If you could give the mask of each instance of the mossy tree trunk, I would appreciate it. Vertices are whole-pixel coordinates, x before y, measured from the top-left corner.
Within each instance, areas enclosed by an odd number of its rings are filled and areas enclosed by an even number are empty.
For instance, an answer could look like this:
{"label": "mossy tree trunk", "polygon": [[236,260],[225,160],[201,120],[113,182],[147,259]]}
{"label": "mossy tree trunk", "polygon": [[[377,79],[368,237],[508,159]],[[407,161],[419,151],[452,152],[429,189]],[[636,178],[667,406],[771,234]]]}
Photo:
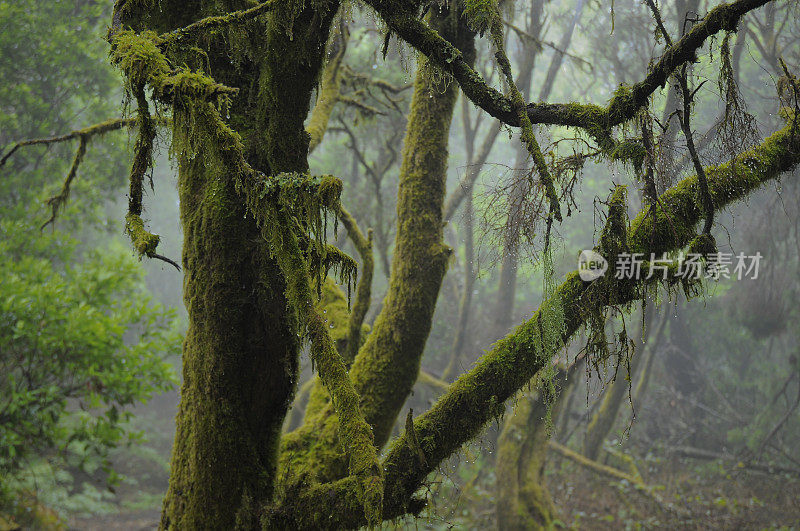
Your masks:
{"label": "mossy tree trunk", "polygon": [[[520,397],[513,410],[506,418],[499,438],[496,462],[497,488],[496,514],[498,527],[501,531],[523,529],[549,529],[556,511],[546,485],[544,476],[550,429],[549,417],[557,415],[557,407],[560,402],[559,397],[555,397],[556,402],[550,408],[542,394],[533,394]],[[559,390],[567,383],[568,370],[560,370],[553,378],[553,383]]]}
{"label": "mossy tree trunk", "polygon": [[[184,298],[190,320],[183,353],[183,381],[168,491],[164,501],[161,527],[165,529],[227,529],[256,526],[257,505],[273,496],[281,427],[295,390],[300,342],[297,316],[285,297],[285,281],[253,216],[246,216],[245,206],[224,166],[210,167],[183,146],[177,146],[183,238]],[[285,172],[306,172],[309,138],[303,126],[324,57],[329,27],[339,5],[334,0],[303,9],[289,1],[270,15],[241,26],[243,33],[219,35],[193,43],[203,49],[216,81],[242,89],[232,101],[230,121],[243,141],[248,164],[267,175]],[[247,8],[244,2],[191,2],[161,1],[158,8],[117,4],[125,25],[161,33],[190,24],[201,15]],[[175,63],[204,66],[197,54],[182,47],[167,56]],[[240,64],[231,64],[231,56],[243,58]],[[222,149],[212,143],[202,149]]]}
{"label": "mossy tree trunk", "polygon": [[[365,417],[374,429],[376,444],[380,447],[387,441],[393,425],[416,380],[425,343],[431,328],[433,314],[444,274],[452,251],[443,242],[442,214],[448,158],[448,137],[458,91],[458,84],[452,79],[437,83],[436,66],[427,59],[420,58],[403,151],[397,205],[397,229],[389,289],[373,329],[351,370],[353,381],[362,395],[362,406]],[[452,9],[432,17],[431,25],[463,51],[469,62],[474,61],[473,33],[468,30],[459,10]]]}

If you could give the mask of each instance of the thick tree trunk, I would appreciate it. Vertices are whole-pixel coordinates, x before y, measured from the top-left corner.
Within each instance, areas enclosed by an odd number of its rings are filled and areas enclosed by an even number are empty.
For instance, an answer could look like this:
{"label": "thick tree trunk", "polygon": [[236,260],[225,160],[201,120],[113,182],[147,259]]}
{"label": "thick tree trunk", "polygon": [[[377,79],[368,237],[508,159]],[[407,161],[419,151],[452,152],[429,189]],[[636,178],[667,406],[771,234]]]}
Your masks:
{"label": "thick tree trunk", "polygon": [[[221,168],[206,167],[202,158],[184,154],[179,159],[179,187],[184,238],[184,298],[190,319],[183,354],[183,383],[171,464],[170,486],[164,501],[161,527],[165,529],[231,529],[237,526],[256,527],[259,506],[273,497],[281,428],[295,389],[298,366],[299,331],[296,314],[284,295],[285,282],[253,217],[246,215],[244,203]],[[289,16],[290,7],[280,9],[263,24],[256,24],[245,45],[263,45],[263,62],[233,67],[219,41],[208,47],[216,81],[240,87],[259,86],[259,98],[237,97],[233,103],[231,122],[239,125],[251,166],[267,174],[307,171],[308,135],[303,126],[323,58],[328,31],[338,5],[332,3],[318,12],[310,9]],[[293,32],[305,35],[304,39],[291,39],[285,21],[291,20]],[[166,11],[182,9],[178,1]],[[222,149],[217,145],[203,149]]]}
{"label": "thick tree trunk", "polygon": [[205,178],[202,169],[185,162],[180,171],[181,208],[185,239],[183,258],[185,273],[184,297],[189,316],[189,327],[184,345],[183,362],[183,382],[171,468],[170,485],[164,504],[162,527],[177,529],[232,529],[239,511],[248,511],[246,499],[267,499],[271,496],[276,466],[277,445],[287,403],[293,394],[297,363],[298,337],[283,294],[283,281],[252,219],[244,220],[244,207],[231,185]]}

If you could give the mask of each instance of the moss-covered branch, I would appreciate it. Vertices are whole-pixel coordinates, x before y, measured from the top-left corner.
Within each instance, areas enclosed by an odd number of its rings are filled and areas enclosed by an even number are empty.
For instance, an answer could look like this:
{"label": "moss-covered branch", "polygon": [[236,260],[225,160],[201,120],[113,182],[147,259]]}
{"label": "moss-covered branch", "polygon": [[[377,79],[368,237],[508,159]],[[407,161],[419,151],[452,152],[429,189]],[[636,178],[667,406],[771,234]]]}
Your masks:
{"label": "moss-covered branch", "polygon": [[[633,118],[638,110],[647,104],[650,97],[658,88],[663,87],[672,73],[681,65],[694,59],[698,51],[709,37],[723,30],[731,31],[735,30],[740,18],[750,11],[765,5],[771,0],[738,0],[728,4],[722,4],[712,10],[683,37],[667,50],[642,81],[630,86],[629,90],[618,91],[606,106],[573,103],[565,104],[532,103],[527,106],[527,114],[532,124],[547,124],[579,127],[588,129],[600,125],[606,128],[621,124]],[[402,0],[367,0],[369,4],[382,16],[392,30],[413,46],[455,77],[467,97],[491,115],[510,125],[521,126],[519,119],[510,100],[491,87],[472,68],[453,45],[419,21]]]}
{"label": "moss-covered branch", "polygon": [[306,129],[310,135],[309,146],[309,153],[313,152],[323,140],[333,111],[336,104],[340,99],[340,90],[342,79],[342,64],[349,36],[346,27],[342,27],[341,37],[335,41],[336,49],[332,51],[332,56],[323,70],[317,93],[317,102],[313,109]]}
{"label": "moss-covered branch", "polygon": [[53,196],[47,200],[47,204],[51,209],[51,216],[41,225],[41,229],[54,222],[60,210],[67,201],[71,190],[71,185],[77,174],[78,169],[86,153],[88,138],[86,135],[79,135],[79,145],[77,149],[70,169],[59,193]]}
{"label": "moss-covered branch", "polygon": [[351,240],[358,251],[362,261],[361,269],[356,291],[356,295],[349,318],[348,325],[347,340],[343,357],[348,366],[354,360],[361,343],[362,326],[371,302],[371,289],[374,270],[374,258],[372,250],[372,229],[368,231],[367,236],[360,230],[354,218],[341,204],[339,210],[339,218],[344,226]]}
{"label": "moss-covered branch", "polygon": [[260,225],[267,240],[272,243],[277,261],[287,281],[287,296],[290,301],[294,302],[311,344],[311,357],[317,369],[320,379],[329,392],[338,417],[339,440],[349,459],[349,475],[359,479],[359,494],[368,525],[380,522],[382,512],[383,481],[370,426],[365,421],[359,407],[359,396],[353,387],[342,359],[336,349],[328,330],[327,324],[313,304],[313,295],[308,268],[297,238],[292,232],[281,230],[291,222],[287,219],[279,219],[286,215],[276,211],[269,221],[278,222],[267,226],[265,219]]}
{"label": "moss-covered branch", "polygon": [[638,491],[642,493],[657,503],[661,507],[667,508],[666,504],[656,492],[652,486],[645,484],[640,476],[624,472],[616,468],[611,467],[598,462],[568,448],[551,439],[548,446],[562,456],[598,474],[614,480],[626,481]]}
{"label": "moss-covered branch", "polygon": [[280,4],[280,0],[267,0],[252,7],[244,10],[235,11],[221,16],[209,16],[182,28],[174,30],[160,36],[160,41],[164,44],[174,45],[183,40],[205,31],[226,27],[247,21],[264,14],[270,11]]}
{"label": "moss-covered branch", "polygon": [[226,99],[237,93],[237,89],[226,86],[199,72],[193,72],[185,68],[173,68],[160,49],[162,42],[159,36],[152,32],[137,33],[130,30],[118,30],[111,37],[111,61],[126,76],[126,89],[135,94],[138,87],[150,86],[153,98],[158,101],[175,106],[190,107],[202,101],[215,101],[219,103],[227,103]]}
{"label": "moss-covered branch", "polygon": [[511,105],[518,119],[519,125],[522,129],[521,140],[531,157],[544,189],[549,203],[548,223],[554,218],[559,221],[562,219],[557,192],[551,175],[533,130],[533,126],[525,108],[525,103],[522,94],[516,85],[513,75],[510,62],[505,51],[503,26],[498,7],[491,2],[492,9],[489,15],[489,31],[496,50],[496,58],[501,71],[509,88]]}
{"label": "moss-covered branch", "polygon": [[13,156],[20,148],[24,147],[40,145],[47,145],[64,142],[75,139],[89,138],[109,132],[132,126],[137,124],[137,118],[119,118],[112,119],[61,135],[50,137],[24,140],[18,142],[11,147],[9,151],[0,158],[0,169],[4,166],[11,156]]}
{"label": "moss-covered branch", "polygon": [[[451,252],[443,243],[442,207],[445,189],[448,133],[457,95],[457,85],[450,83],[443,89],[430,74],[427,59],[418,68],[404,145],[397,204],[397,236],[390,283],[383,307],[366,342],[360,349],[350,370],[350,376],[361,399],[361,409],[368,423],[372,426],[377,447],[381,447],[388,439],[395,421],[415,383],[439,292]],[[330,406],[311,417],[307,415],[304,425],[284,437],[282,457],[293,475],[306,474],[312,483],[328,483],[346,475],[343,456],[335,451],[337,420]],[[430,16],[431,23],[471,49],[473,34],[455,10],[444,9]]]}
{"label": "moss-covered branch", "polygon": [[[538,315],[549,306],[558,303],[563,304],[566,324],[565,341],[582,325],[581,299],[589,298],[599,305],[608,301],[609,293],[584,294],[603,285],[583,283],[576,273],[572,273],[531,319],[522,325],[511,335],[498,342],[473,370],[461,377],[430,411],[417,419],[418,436],[429,462],[434,467],[466,441],[475,436],[482,425],[500,413],[500,405],[546,364],[554,353],[537,350]],[[800,161],[800,136],[793,134],[788,126],[766,139],[760,146],[742,154],[730,163],[708,168],[709,184],[718,210],[742,198],[766,182],[795,167]],[[702,217],[702,208],[698,203],[697,176],[682,181],[662,195],[655,213],[641,212],[631,224],[630,248],[633,252],[660,253],[681,248],[689,243],[695,235],[695,227]],[[385,461],[387,488],[395,490],[386,494],[387,503],[408,500],[431,469],[422,471],[405,449],[402,438],[394,443]],[[637,290],[618,290],[634,298]]]}

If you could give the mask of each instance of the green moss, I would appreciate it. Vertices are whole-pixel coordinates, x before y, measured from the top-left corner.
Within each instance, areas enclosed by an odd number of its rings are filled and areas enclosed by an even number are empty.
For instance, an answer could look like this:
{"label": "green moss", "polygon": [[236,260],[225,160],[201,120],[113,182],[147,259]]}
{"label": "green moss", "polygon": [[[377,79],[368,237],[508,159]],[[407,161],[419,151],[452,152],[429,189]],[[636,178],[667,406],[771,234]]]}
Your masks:
{"label": "green moss", "polygon": [[[451,252],[443,243],[442,207],[445,193],[448,133],[458,89],[452,82],[442,91],[427,74],[423,63],[418,70],[404,146],[398,197],[398,231],[389,290],[381,312],[350,370],[350,377],[361,399],[360,407],[375,436],[375,443],[379,448],[388,439],[392,426],[415,382],[438,294]],[[319,411],[310,410],[302,427],[285,437],[282,458],[288,472],[287,483],[311,486],[338,480],[347,474],[347,466],[335,444],[341,420],[330,405]],[[470,55],[472,35],[455,14],[446,12],[435,22],[457,42],[465,44]]]}
{"label": "green moss", "polygon": [[326,132],[329,121],[334,108],[340,97],[340,90],[342,79],[342,63],[346,50],[348,33],[345,31],[335,55],[329,60],[323,71],[317,92],[317,101],[310,118],[306,129],[310,136],[309,145],[309,153],[313,152],[321,142]]}
{"label": "green moss", "polygon": [[145,256],[152,257],[160,240],[160,236],[152,234],[145,230],[141,217],[130,212],[126,217],[125,231],[129,234],[133,245],[140,257]]}
{"label": "green moss", "polygon": [[347,299],[341,289],[329,278],[323,282],[322,296],[316,305],[323,318],[327,323],[330,335],[337,347],[337,351],[341,352],[348,337],[348,324],[350,316]]}

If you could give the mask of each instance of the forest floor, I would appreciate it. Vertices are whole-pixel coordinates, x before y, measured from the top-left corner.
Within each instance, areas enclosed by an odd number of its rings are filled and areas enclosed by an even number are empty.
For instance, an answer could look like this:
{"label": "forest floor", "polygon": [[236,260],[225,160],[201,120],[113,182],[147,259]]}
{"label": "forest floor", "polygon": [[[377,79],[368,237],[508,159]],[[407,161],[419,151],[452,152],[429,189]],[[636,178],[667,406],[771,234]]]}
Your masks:
{"label": "forest floor", "polygon": [[[646,458],[636,458],[635,463],[645,483],[655,495],[648,495],[626,481],[610,480],[551,451],[548,455],[547,481],[557,512],[558,528],[588,530],[655,529],[800,529],[800,475],[766,474],[743,469],[740,464],[673,457],[651,457],[661,451],[638,447],[637,452],[651,455]],[[73,516],[68,523],[70,529],[91,531],[110,530],[138,531],[156,529],[160,518],[161,498],[167,487],[167,462],[172,436],[172,420],[162,412],[171,408],[176,397],[167,395],[160,398],[141,416],[155,435],[148,442],[149,451],[136,456],[127,451],[116,466],[133,480],[117,486],[113,504],[119,510],[102,514]],[[468,464],[456,465],[450,478],[461,487],[454,490],[432,489],[433,502],[427,517],[387,525],[386,529],[495,529],[493,472],[486,476],[484,471],[493,469],[492,444],[480,444],[462,456]],[[608,462],[621,470],[625,465],[621,462]],[[439,476],[431,481],[434,486],[443,476]]]}
{"label": "forest floor", "polygon": [[647,469],[639,471],[656,494],[658,502],[625,481],[611,481],[590,471],[562,461],[548,479],[553,500],[560,513],[560,521],[568,528],[599,530],[636,529],[800,529],[800,478],[779,474],[771,475],[743,470],[736,463],[702,462],[687,459],[671,458],[648,464]]}

